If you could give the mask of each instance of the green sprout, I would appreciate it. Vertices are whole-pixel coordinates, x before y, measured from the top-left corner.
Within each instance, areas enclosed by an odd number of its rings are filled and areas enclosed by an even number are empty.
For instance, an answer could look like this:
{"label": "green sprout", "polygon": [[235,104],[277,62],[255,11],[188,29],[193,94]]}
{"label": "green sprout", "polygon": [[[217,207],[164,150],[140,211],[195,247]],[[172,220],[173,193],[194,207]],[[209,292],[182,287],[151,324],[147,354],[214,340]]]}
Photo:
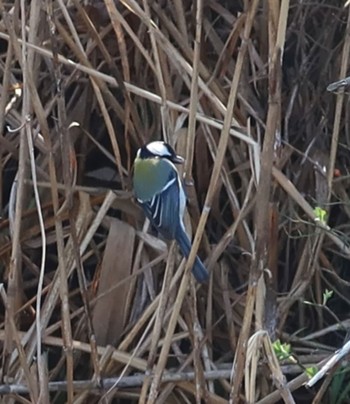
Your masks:
{"label": "green sprout", "polygon": [[278,339],[275,341],[274,341],[272,345],[275,353],[279,361],[285,360],[287,359],[291,359],[291,345],[286,343],[280,343],[282,342]]}
{"label": "green sprout", "polygon": [[310,377],[310,379],[314,376],[315,376],[318,371],[318,368],[315,366],[311,366],[306,368],[305,367],[305,372],[309,379]]}
{"label": "green sprout", "polygon": [[325,210],[318,206],[316,206],[313,211],[314,211],[315,217],[315,221],[317,221],[324,225],[328,224],[327,223],[327,214],[326,210]]}
{"label": "green sprout", "polygon": [[334,292],[331,290],[325,289],[325,291],[323,293],[323,298],[322,305],[325,306],[326,306],[326,305],[328,301],[333,295]]}

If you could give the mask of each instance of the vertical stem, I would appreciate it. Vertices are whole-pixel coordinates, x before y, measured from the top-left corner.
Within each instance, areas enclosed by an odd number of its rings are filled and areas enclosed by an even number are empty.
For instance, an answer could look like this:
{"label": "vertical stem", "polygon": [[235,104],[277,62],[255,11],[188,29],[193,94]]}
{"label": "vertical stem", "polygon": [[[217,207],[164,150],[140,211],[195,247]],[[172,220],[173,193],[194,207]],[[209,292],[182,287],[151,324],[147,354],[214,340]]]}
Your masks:
{"label": "vertical stem", "polygon": [[[277,132],[280,128],[281,114],[281,83],[282,79],[281,70],[282,59],[289,5],[289,0],[282,0],[280,10],[278,10],[279,3],[274,0],[269,0],[269,32],[270,36],[269,69],[269,105],[266,128],[261,159],[261,169],[257,193],[258,197],[256,205],[256,249],[250,273],[248,290],[246,300],[246,305],[242,327],[238,343],[233,366],[233,375],[234,377],[230,397],[230,402],[234,403],[239,401],[239,392],[244,370],[246,352],[255,304],[258,281],[267,265],[268,232],[269,208],[272,169],[274,157],[274,148]],[[279,15],[278,26],[276,19]],[[274,28],[277,26],[277,34]]]}

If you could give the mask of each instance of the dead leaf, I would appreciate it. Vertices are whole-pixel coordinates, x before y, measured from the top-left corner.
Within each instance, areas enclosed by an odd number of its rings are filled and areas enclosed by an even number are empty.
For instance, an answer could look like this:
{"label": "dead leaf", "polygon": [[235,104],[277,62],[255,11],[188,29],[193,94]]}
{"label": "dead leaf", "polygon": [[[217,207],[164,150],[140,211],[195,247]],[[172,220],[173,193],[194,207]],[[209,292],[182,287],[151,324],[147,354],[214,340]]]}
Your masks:
{"label": "dead leaf", "polygon": [[124,329],[125,319],[127,309],[125,305],[128,288],[128,283],[124,283],[119,287],[113,287],[131,274],[135,237],[135,229],[128,224],[117,219],[112,219],[102,263],[101,274],[97,296],[97,302],[94,308],[93,315],[93,325],[96,336],[97,344],[104,346],[109,344],[115,345]]}

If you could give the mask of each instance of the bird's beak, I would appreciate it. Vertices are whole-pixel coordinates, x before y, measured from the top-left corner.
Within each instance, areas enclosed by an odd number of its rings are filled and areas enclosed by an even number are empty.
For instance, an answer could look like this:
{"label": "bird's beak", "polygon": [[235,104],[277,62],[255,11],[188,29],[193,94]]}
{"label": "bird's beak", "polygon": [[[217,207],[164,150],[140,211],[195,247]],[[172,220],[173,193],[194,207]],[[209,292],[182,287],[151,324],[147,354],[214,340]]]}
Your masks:
{"label": "bird's beak", "polygon": [[178,155],[176,155],[176,156],[172,158],[172,162],[176,164],[183,164],[184,162],[184,158]]}

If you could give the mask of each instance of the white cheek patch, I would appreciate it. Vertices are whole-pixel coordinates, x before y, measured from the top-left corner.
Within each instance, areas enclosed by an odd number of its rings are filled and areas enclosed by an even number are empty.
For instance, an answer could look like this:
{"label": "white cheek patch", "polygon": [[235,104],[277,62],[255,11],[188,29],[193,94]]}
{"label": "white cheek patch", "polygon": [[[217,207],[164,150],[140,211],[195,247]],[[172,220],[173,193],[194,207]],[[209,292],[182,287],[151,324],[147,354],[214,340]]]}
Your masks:
{"label": "white cheek patch", "polygon": [[160,141],[155,141],[150,143],[146,146],[149,151],[150,152],[155,155],[158,156],[171,156],[171,154],[168,149],[164,142]]}

